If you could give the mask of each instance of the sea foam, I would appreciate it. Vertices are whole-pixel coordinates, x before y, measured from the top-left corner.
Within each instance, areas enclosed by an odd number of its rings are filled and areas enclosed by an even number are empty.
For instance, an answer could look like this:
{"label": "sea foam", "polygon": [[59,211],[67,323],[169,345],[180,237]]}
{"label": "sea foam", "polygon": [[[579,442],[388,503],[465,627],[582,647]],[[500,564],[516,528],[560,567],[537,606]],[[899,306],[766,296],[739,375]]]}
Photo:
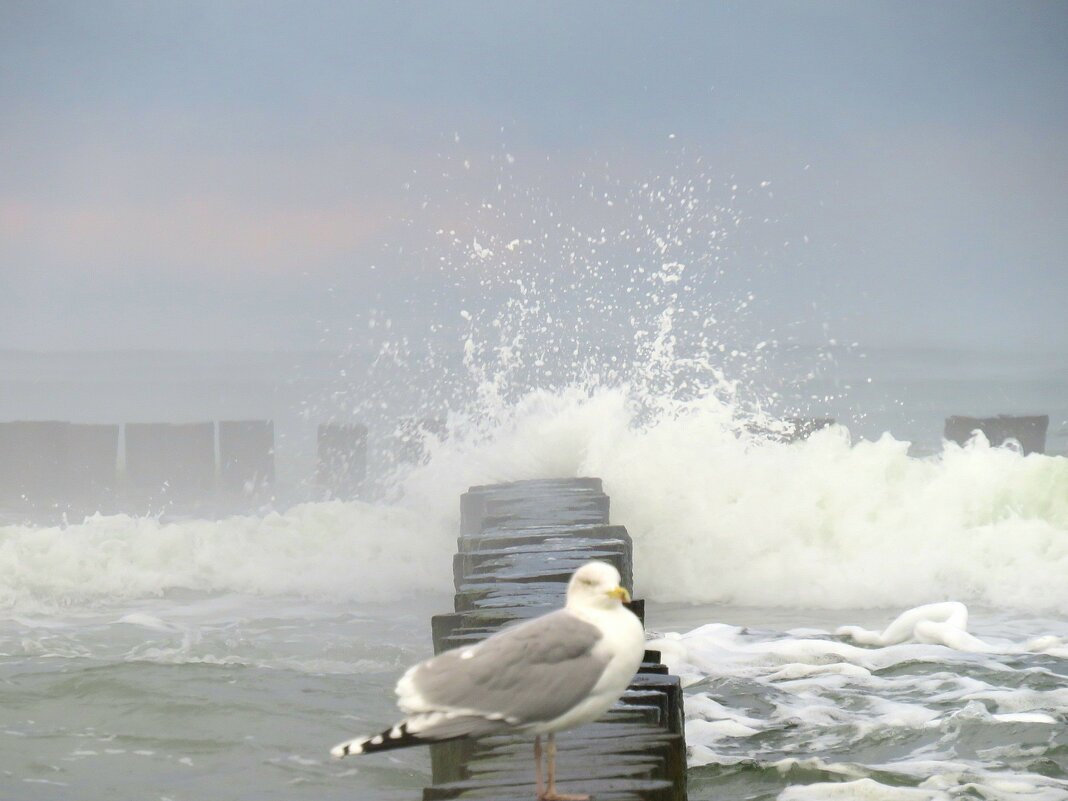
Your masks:
{"label": "sea foam", "polygon": [[712,396],[679,406],[643,422],[624,388],[530,394],[501,416],[491,434],[469,442],[458,437],[436,444],[430,462],[411,473],[404,482],[408,500],[446,512],[465,486],[493,481],[565,475],[599,475],[612,499],[612,521],[626,525],[635,541],[638,591],[652,600],[827,608],[898,608],[948,600],[987,606],[1066,612],[1068,606],[1068,457],[1021,454],[976,441],[963,448],[949,443],[939,455],[918,459],[908,454],[908,444],[886,435],[876,441],[852,442],[848,430],[837,425],[790,444],[740,432],[729,405]]}
{"label": "sea foam", "polygon": [[612,500],[612,520],[627,527],[635,542],[638,591],[651,600],[826,608],[899,608],[949,600],[978,605],[1064,613],[1068,605],[1068,459],[992,448],[979,441],[963,448],[949,444],[937,457],[909,457],[907,443],[890,438],[852,443],[845,428],[833,427],[791,444],[740,433],[727,405],[711,396],[644,419],[624,388],[529,393],[472,436],[464,421],[452,421],[451,437],[428,443],[429,459],[398,480],[396,497],[388,503],[310,503],[267,515],[170,522],[127,516],[95,517],[61,528],[0,527],[0,605],[10,608],[36,603],[69,605],[161,595],[170,590],[371,600],[393,590],[448,589],[459,496],[468,486],[496,481],[578,475],[600,475]]}
{"label": "sea foam", "polygon": [[[453,543],[440,527],[408,509],[359,503],[326,502],[299,505],[281,514],[164,522],[154,518],[123,515],[90,517],[80,524],[57,527],[0,526],[0,609],[25,611],[79,608],[160,596],[172,591],[267,596],[294,596],[335,600],[370,601],[448,588],[448,571]],[[128,622],[146,623],[138,617]]]}

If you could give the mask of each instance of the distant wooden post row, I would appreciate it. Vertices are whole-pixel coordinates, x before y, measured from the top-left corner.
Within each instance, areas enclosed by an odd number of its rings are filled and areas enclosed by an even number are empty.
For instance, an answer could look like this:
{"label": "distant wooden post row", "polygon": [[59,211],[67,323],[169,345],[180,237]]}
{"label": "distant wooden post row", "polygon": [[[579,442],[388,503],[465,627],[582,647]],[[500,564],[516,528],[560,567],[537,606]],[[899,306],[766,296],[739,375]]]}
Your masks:
{"label": "distant wooden post row", "polygon": [[1000,415],[995,417],[981,418],[954,416],[947,418],[944,431],[944,438],[963,446],[977,431],[982,433],[993,447],[1003,446],[1012,441],[1018,444],[1023,454],[1038,453],[1045,453],[1046,440],[1049,423],[1049,415],[1033,416],[1012,416]]}
{"label": "distant wooden post row", "polygon": [[76,424],[57,421],[17,421],[0,423],[0,505],[25,509],[47,509],[63,503],[78,508],[108,507],[119,499],[154,505],[167,501],[186,501],[217,492],[252,497],[269,487],[275,482],[274,426],[272,421],[229,421],[182,424],[138,423],[103,425]]}
{"label": "distant wooden post row", "polygon": [[[275,485],[275,432],[272,420],[225,421],[186,423],[79,424],[59,421],[28,421],[0,422],[0,509],[54,509],[62,504],[78,508],[105,508],[117,500],[147,504],[182,503],[213,494],[237,498],[260,498]],[[332,422],[318,426],[316,485],[324,496],[348,501],[363,495],[368,471],[368,430],[364,425]],[[993,446],[1015,447],[1024,454],[1045,453],[1049,416],[1001,416],[984,418],[953,416],[945,420],[944,439],[963,445],[980,431]],[[392,445],[397,461],[412,462],[425,458],[421,444],[425,435],[444,439],[444,425],[438,420],[402,420],[387,445]],[[753,428],[753,433],[786,442],[802,439],[835,422],[829,418],[790,418],[775,429]]]}

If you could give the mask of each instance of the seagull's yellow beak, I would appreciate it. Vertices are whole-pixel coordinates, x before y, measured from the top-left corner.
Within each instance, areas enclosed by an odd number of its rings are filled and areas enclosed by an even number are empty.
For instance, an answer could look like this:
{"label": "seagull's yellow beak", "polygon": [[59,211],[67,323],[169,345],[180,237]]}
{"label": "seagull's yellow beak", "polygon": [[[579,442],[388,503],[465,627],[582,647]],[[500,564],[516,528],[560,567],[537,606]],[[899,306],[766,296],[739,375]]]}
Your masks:
{"label": "seagull's yellow beak", "polygon": [[618,586],[607,592],[607,594],[612,597],[619,599],[627,604],[631,601],[631,597],[628,591],[623,586]]}

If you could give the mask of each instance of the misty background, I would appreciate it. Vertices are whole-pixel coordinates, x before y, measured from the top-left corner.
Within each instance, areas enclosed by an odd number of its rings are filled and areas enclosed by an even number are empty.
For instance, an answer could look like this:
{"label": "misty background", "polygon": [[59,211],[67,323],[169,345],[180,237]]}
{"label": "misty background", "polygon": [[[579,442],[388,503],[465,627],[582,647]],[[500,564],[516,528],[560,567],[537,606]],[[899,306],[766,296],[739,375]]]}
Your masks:
{"label": "misty background", "polygon": [[[450,3],[446,4],[6,2],[0,19],[0,418],[119,422],[269,417],[277,422],[280,476],[304,474],[316,420],[361,416],[359,378],[390,341],[442,353],[441,369],[454,370],[473,321],[484,328],[518,291],[512,276],[552,279],[573,255],[614,265],[596,273],[599,297],[622,297],[635,274],[659,258],[620,231],[654,238],[682,212],[655,197],[658,186],[678,200],[686,183],[722,214],[699,231],[676,230],[675,251],[696,262],[708,255],[712,232],[727,231],[729,244],[715,258],[718,280],[695,284],[692,308],[725,309],[727,353],[773,339],[791,353],[789,379],[819,365],[794,407],[848,421],[866,437],[885,430],[935,446],[945,414],[1050,413],[1050,452],[1065,452],[1068,413],[1068,192],[1068,5],[1045,2]],[[575,347],[613,349],[629,335],[625,316],[575,332]],[[506,246],[548,235],[562,219],[569,231],[509,273]],[[548,298],[540,312],[567,319],[584,306],[585,291]],[[286,438],[300,457],[286,468]],[[418,371],[396,381],[437,379]],[[658,231],[642,230],[655,211]]]}

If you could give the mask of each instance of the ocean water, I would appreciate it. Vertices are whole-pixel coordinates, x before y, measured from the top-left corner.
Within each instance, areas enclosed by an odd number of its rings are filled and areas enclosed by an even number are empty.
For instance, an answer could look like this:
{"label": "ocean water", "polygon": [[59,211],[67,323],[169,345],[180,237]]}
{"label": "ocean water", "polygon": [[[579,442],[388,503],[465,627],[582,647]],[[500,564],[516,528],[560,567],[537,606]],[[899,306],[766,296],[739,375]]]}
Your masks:
{"label": "ocean water", "polygon": [[[760,610],[732,610],[724,616],[747,624],[709,623],[684,633],[671,632],[657,642],[672,669],[685,677],[690,791],[693,798],[864,799],[1063,799],[1068,791],[1068,730],[1065,704],[1068,699],[1068,673],[1065,620],[1002,610],[971,615],[967,629],[948,619],[944,603],[905,611],[906,626],[884,642],[859,645],[846,633],[857,625],[828,626],[827,621],[872,618],[871,613],[792,613],[791,625]],[[1019,642],[1021,631],[1059,632]],[[952,602],[952,612],[963,619],[968,607]]]}
{"label": "ocean water", "polygon": [[712,396],[678,405],[651,421],[622,389],[579,390],[528,393],[473,436],[429,441],[426,462],[408,470],[390,498],[366,502],[308,502],[278,511],[214,520],[97,516],[63,526],[8,525],[0,534],[0,799],[412,798],[429,779],[428,754],[418,749],[338,762],[327,757],[331,744],[394,721],[390,688],[406,665],[430,653],[429,615],[448,609],[459,494],[470,484],[537,476],[600,475],[613,501],[613,519],[626,525],[636,541],[636,592],[650,601],[649,627],[670,666],[686,681],[691,797],[698,799],[1068,799],[1068,458],[988,448],[982,441],[919,458],[891,436],[856,443],[839,427],[790,444],[739,435],[730,408]]}
{"label": "ocean water", "polygon": [[[279,480],[275,497],[247,515],[213,519],[115,514],[0,525],[0,801],[408,799],[429,782],[429,757],[421,748],[338,762],[327,757],[332,744],[394,722],[391,687],[407,665],[431,653],[429,615],[449,609],[459,496],[470,485],[528,478],[598,475],[635,543],[636,594],[647,599],[650,633],[686,684],[691,799],[1066,801],[1068,795],[1068,355],[940,348],[883,350],[833,340],[833,327],[805,305],[797,322],[776,333],[761,315],[782,293],[757,291],[776,277],[753,260],[752,209],[733,210],[739,187],[690,170],[630,187],[581,185],[567,202],[554,203],[499,180],[425,251],[408,254],[439,285],[441,299],[392,318],[351,299],[353,325],[317,353],[0,353],[0,418],[112,423],[274,419]],[[325,501],[313,485],[316,425],[330,419],[369,425],[371,478],[362,501]],[[1050,414],[1047,456],[940,440],[946,415]],[[839,424],[793,444],[763,436],[792,415],[836,418]],[[416,463],[398,458],[393,446],[402,420],[432,421]],[[432,232],[456,210],[428,204],[412,227]]]}

